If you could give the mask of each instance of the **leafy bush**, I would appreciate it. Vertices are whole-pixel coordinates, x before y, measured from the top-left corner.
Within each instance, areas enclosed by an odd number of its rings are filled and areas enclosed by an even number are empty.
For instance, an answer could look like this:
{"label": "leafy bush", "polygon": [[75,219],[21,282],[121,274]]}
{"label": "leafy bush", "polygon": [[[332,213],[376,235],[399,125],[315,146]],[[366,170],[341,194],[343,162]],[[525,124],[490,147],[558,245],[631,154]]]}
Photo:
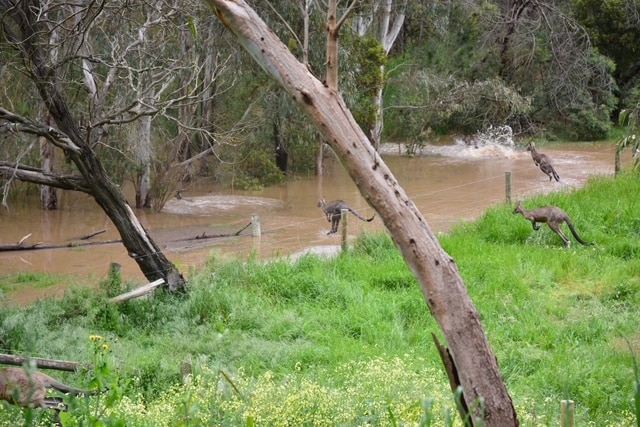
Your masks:
{"label": "leafy bush", "polygon": [[258,190],[266,186],[284,182],[285,176],[281,170],[276,166],[275,161],[264,152],[255,150],[257,151],[250,151],[244,162],[242,163],[240,173],[235,178],[233,184],[235,188],[246,190]]}

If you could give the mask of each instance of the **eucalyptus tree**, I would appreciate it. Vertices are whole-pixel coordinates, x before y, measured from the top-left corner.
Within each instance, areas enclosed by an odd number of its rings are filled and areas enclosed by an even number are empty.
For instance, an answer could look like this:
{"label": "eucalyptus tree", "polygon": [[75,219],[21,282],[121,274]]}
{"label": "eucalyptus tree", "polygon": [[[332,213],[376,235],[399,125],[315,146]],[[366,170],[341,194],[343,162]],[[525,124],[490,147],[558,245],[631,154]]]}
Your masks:
{"label": "eucalyptus tree", "polygon": [[365,199],[380,215],[409,267],[417,278],[429,309],[438,323],[447,341],[448,349],[440,347],[453,390],[461,391],[460,409],[466,424],[490,426],[518,426],[518,421],[513,404],[500,375],[496,358],[492,352],[481,324],[479,315],[469,297],[455,262],[443,249],[423,216],[406,194],[390,170],[356,122],[338,90],[313,76],[243,0],[205,0],[215,14],[253,58],[300,106],[341,160]]}
{"label": "eucalyptus tree", "polygon": [[609,117],[615,103],[613,92],[615,86],[611,75],[613,65],[594,50],[588,33],[570,14],[569,3],[540,0],[498,0],[488,7],[482,2],[472,10],[487,26],[486,43],[491,46],[485,57],[486,62],[497,60],[498,74],[505,82],[518,88],[524,94],[534,97],[533,120],[540,122],[557,122],[557,130],[571,128],[573,133],[565,136],[589,140],[603,138],[607,134],[610,124]]}
{"label": "eucalyptus tree", "polygon": [[614,61],[615,67],[612,72],[619,89],[621,101],[619,108],[633,108],[640,100],[640,3],[636,0],[571,0],[573,12],[576,18],[587,30],[593,43],[601,53]]}
{"label": "eucalyptus tree", "polygon": [[[271,28],[282,40],[286,40],[288,46],[300,61],[304,63],[309,71],[315,75],[324,77],[326,54],[326,39],[325,34],[327,22],[326,2],[319,0],[258,0],[250,2]],[[264,136],[263,141],[268,141],[268,150],[284,150],[288,155],[288,172],[307,172],[315,169],[316,175],[323,175],[324,142],[320,136],[304,117],[296,113],[297,108],[278,85],[263,85],[261,92],[263,112],[268,118],[261,132]]]}
{"label": "eucalyptus tree", "polygon": [[[167,2],[140,3],[122,2],[100,2],[76,3],[30,0],[0,0],[2,55],[12,60],[10,67],[3,67],[4,72],[20,73],[28,78],[51,119],[51,124],[38,119],[38,102],[22,103],[19,111],[14,111],[15,100],[0,97],[0,130],[7,138],[22,135],[44,138],[61,150],[70,166],[66,172],[52,172],[18,162],[4,161],[0,164],[0,173],[6,178],[14,178],[68,190],[81,191],[91,195],[112,221],[129,253],[149,280],[163,278],[170,289],[182,288],[186,284],[179,270],[166,258],[141,224],[105,165],[105,161],[115,164],[113,153],[120,153],[119,162],[126,160],[124,153],[132,151],[140,183],[149,181],[149,164],[153,151],[151,144],[150,119],[160,117],[180,128],[180,116],[173,113],[180,107],[203,99],[202,94],[211,82],[201,83],[200,65],[184,54],[189,49],[176,49],[179,32],[190,34],[188,15],[179,15],[183,9]],[[134,137],[127,137],[125,126],[139,125]],[[141,204],[147,197],[148,186],[140,196]],[[130,150],[126,142],[136,141],[135,149]]]}
{"label": "eucalyptus tree", "polygon": [[371,116],[368,124],[370,138],[377,150],[380,146],[384,120],[383,113],[383,91],[384,87],[386,59],[403,27],[408,0],[368,0],[362,2],[351,22],[352,29],[356,35],[362,38],[368,38],[376,41],[376,44],[364,43],[363,48],[364,53],[368,59],[367,66],[362,68],[359,72],[367,76],[364,85],[370,94]]}

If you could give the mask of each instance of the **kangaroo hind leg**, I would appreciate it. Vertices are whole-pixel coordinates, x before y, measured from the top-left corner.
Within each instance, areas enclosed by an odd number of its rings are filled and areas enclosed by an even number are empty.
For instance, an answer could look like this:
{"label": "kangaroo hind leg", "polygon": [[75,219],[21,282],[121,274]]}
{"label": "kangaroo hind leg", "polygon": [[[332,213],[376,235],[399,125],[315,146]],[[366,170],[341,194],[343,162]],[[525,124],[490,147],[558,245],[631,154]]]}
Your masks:
{"label": "kangaroo hind leg", "polygon": [[559,236],[560,236],[564,243],[564,246],[568,248],[569,246],[570,248],[570,241],[568,237],[563,233],[558,224],[553,223],[549,222],[551,223],[548,223],[549,227]]}
{"label": "kangaroo hind leg", "polygon": [[339,215],[334,214],[332,217],[332,222],[331,220],[332,226],[330,232],[327,234],[332,234],[337,232],[338,228],[341,218],[341,216]]}

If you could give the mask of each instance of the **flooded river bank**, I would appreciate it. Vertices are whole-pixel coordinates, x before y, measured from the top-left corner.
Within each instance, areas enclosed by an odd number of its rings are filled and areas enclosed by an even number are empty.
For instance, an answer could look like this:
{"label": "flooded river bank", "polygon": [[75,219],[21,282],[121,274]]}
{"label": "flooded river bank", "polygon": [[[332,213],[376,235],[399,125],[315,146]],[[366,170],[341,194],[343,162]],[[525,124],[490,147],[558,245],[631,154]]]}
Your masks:
{"label": "flooded river bank", "polygon": [[[186,188],[181,200],[171,199],[160,214],[138,209],[136,214],[166,255],[188,277],[191,269],[203,265],[211,255],[245,258],[253,252],[260,259],[292,255],[307,248],[340,245],[340,234],[327,235],[330,225],[316,204],[320,198],[345,200],[363,216],[370,217],[374,212],[364,201],[342,165],[334,160],[328,160],[324,176],[297,176],[280,185],[257,191],[235,191],[212,183],[200,183]],[[538,147],[553,158],[562,181],[551,181],[534,165],[528,152],[522,148],[489,145],[477,148],[460,144],[424,147],[427,155],[411,157],[396,155],[396,147],[388,146],[383,157],[398,181],[423,214],[434,232],[446,231],[455,223],[475,218],[490,206],[505,201],[505,173],[511,173],[512,199],[543,191],[560,191],[580,187],[594,174],[613,175],[615,146],[611,143]],[[90,240],[102,241],[120,238],[115,228],[90,197],[78,193],[60,192],[60,210],[46,212],[39,209],[37,200],[14,202],[0,213],[0,244],[16,243],[29,234],[24,243],[63,244],[75,241],[80,237],[104,230]],[[0,276],[20,272],[40,272],[69,275],[69,284],[92,283],[105,276],[111,262],[121,263],[123,278],[141,284],[147,281],[121,244],[100,245],[30,251],[0,252]],[[49,295],[59,295],[67,284],[61,284],[44,290],[18,289],[4,297],[17,302]],[[385,230],[379,217],[369,224],[351,217],[349,221],[349,235],[355,237],[361,230],[372,231]],[[259,216],[262,235],[258,238],[252,237],[250,222],[253,215]],[[232,235],[245,228],[238,236],[188,240],[197,236]]]}

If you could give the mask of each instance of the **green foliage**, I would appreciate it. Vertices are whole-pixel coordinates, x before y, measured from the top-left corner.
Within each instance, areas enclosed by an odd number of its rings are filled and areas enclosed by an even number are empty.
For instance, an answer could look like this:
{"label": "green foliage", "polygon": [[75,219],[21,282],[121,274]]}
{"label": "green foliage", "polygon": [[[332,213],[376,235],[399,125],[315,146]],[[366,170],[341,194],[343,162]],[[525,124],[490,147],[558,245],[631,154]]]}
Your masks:
{"label": "green foliage", "polygon": [[284,182],[285,178],[284,174],[276,165],[273,159],[273,156],[263,151],[255,150],[251,150],[242,163],[242,168],[234,179],[232,187],[245,190],[259,190],[265,185],[272,185],[278,183]]}
{"label": "green foliage", "polygon": [[[106,304],[101,292],[69,291],[60,301],[41,301],[26,307],[0,310],[0,334],[8,347],[17,353],[93,362],[95,370],[87,372],[87,384],[107,386],[117,392],[91,397],[89,406],[71,401],[68,417],[86,425],[123,425],[132,426],[277,425],[289,422],[296,425],[460,425],[452,394],[430,335],[438,330],[417,283],[388,234],[382,233],[359,236],[351,249],[330,260],[307,255],[294,262],[284,258],[263,263],[255,259],[222,261],[215,258],[190,278],[190,293],[177,297],[161,292],[151,297],[110,306],[109,316],[103,315]],[[596,245],[563,247],[559,238],[545,226],[536,232],[520,215],[512,215],[513,206],[499,204],[487,210],[477,221],[459,225],[439,240],[456,262],[495,353],[523,427],[558,424],[560,399],[575,400],[577,425],[637,426],[638,376],[629,353],[637,354],[640,295],[640,222],[638,218],[640,183],[635,174],[625,173],[615,178],[594,178],[581,190],[540,195],[523,201],[526,207],[548,204],[560,206],[571,215],[579,233]],[[23,411],[9,407],[0,425],[25,425]],[[33,426],[46,422],[44,410],[32,410]],[[86,346],[86,337],[93,334],[105,337]],[[96,350],[107,344],[103,358],[95,361]]]}
{"label": "green foliage", "polygon": [[[625,89],[623,93],[623,100],[629,97],[625,94],[626,88],[637,87],[637,81],[628,79],[637,73],[633,70],[637,67],[636,59],[640,53],[640,26],[638,26],[637,17],[640,12],[640,7],[637,3],[617,0],[572,0],[573,13],[579,23],[584,26],[596,48],[614,62],[616,66],[613,72],[616,79]],[[622,106],[627,108],[633,105],[625,101]]]}
{"label": "green foliage", "polygon": [[98,287],[104,294],[108,298],[110,298],[119,295],[122,291],[121,268],[120,264],[112,263],[109,268],[107,276],[99,281]]}
{"label": "green foliage", "polygon": [[13,274],[0,275],[0,290],[3,292],[8,292],[22,288],[45,288],[57,283],[61,280],[61,278],[48,274],[25,272],[21,272]]}
{"label": "green foliage", "polygon": [[621,111],[619,117],[619,125],[624,130],[617,142],[617,155],[620,155],[625,149],[629,148],[633,152],[634,167],[637,171],[640,161],[638,155],[640,152],[640,137],[639,133],[640,129],[638,120],[640,115],[640,104],[634,109]]}
{"label": "green foliage", "polygon": [[381,68],[386,65],[388,60],[384,49],[375,37],[357,37],[354,41],[353,46],[354,50],[351,57],[354,62],[358,72],[356,76],[356,83],[361,92],[369,96],[374,96],[384,83],[384,75]]}
{"label": "green foliage", "polygon": [[346,40],[346,44],[350,43],[350,51],[348,57],[349,74],[353,76],[353,87],[349,97],[347,96],[349,107],[354,117],[363,129],[371,129],[379,113],[373,104],[372,100],[384,86],[385,80],[383,69],[388,60],[384,49],[375,37],[365,36]]}
{"label": "green foliage", "polygon": [[[517,128],[520,118],[531,112],[531,99],[524,97],[514,88],[507,85],[500,79],[493,79],[470,83],[450,77],[445,77],[410,68],[390,81],[390,86],[394,86],[393,90],[389,91],[384,102],[393,105],[407,105],[407,107],[390,110],[384,115],[389,137],[404,139],[414,142],[429,136],[431,130],[437,134],[454,131],[473,134],[491,124],[498,125],[511,125]],[[418,104],[420,108],[409,107]]]}
{"label": "green foliage", "polygon": [[636,426],[640,427],[640,370],[638,366],[638,359],[636,354],[634,351],[632,345],[627,338],[627,343],[630,351],[633,357],[633,363],[634,381],[633,385],[634,395],[634,405],[636,420]]}
{"label": "green foliage", "polygon": [[571,116],[575,131],[575,136],[574,140],[583,141],[595,141],[602,140],[606,138],[611,128],[611,123],[608,116],[609,111],[600,112],[593,110],[580,110]]}

